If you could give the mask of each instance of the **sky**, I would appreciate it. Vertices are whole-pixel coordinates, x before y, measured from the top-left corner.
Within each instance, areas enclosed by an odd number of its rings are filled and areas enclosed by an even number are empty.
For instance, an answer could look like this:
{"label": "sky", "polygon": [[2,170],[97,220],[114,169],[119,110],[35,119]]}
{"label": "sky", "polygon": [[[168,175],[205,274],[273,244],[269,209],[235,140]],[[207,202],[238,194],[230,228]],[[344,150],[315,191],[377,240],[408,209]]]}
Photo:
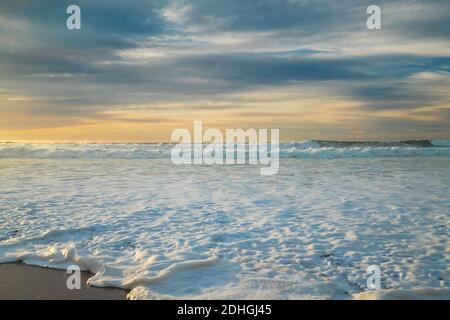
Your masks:
{"label": "sky", "polygon": [[[341,1],[301,0],[135,0],[129,1],[107,0],[90,1],[76,0],[1,0],[0,5],[0,140],[111,141],[128,141],[145,142],[170,141],[171,132],[178,128],[192,129],[194,120],[202,120],[205,128],[279,128],[281,140],[329,139],[334,140],[390,140],[450,138],[450,1],[440,0],[412,1],[400,0]],[[381,8],[382,30],[368,30],[366,8],[374,3]],[[81,9],[81,30],[68,30],[66,7],[76,3]]]}

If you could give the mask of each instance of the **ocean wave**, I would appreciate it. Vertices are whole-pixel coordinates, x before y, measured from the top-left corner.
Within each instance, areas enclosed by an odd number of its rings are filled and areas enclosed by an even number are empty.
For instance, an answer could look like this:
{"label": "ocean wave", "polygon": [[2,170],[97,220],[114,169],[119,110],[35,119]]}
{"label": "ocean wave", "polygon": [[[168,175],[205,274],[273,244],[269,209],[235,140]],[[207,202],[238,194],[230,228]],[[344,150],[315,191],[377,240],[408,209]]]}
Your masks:
{"label": "ocean wave", "polygon": [[442,140],[431,140],[431,142],[433,146],[450,147],[450,140],[444,140],[440,139]]}
{"label": "ocean wave", "polygon": [[[425,156],[450,156],[450,140],[416,140],[392,142],[364,141],[337,141],[315,140],[307,140],[298,142],[280,143],[280,158],[289,158],[320,159],[347,158],[394,157]],[[151,143],[143,144],[130,143],[112,144],[86,143],[20,143],[2,142],[0,146],[0,158],[24,158],[47,159],[170,159],[171,149],[176,145],[171,143],[161,143],[155,144]],[[257,145],[252,145],[246,149],[254,149]]]}

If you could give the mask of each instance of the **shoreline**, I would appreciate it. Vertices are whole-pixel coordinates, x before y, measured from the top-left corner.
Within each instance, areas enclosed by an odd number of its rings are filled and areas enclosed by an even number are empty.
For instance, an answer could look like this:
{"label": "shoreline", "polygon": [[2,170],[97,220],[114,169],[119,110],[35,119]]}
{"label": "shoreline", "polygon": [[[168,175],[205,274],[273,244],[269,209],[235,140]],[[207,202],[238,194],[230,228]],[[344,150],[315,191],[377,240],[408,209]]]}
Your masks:
{"label": "shoreline", "polygon": [[126,300],[128,291],[117,288],[100,288],[88,286],[85,281],[94,275],[86,271],[81,272],[81,290],[69,290],[66,285],[67,278],[71,275],[61,270],[29,265],[22,263],[7,263],[5,264],[0,264],[0,300]]}

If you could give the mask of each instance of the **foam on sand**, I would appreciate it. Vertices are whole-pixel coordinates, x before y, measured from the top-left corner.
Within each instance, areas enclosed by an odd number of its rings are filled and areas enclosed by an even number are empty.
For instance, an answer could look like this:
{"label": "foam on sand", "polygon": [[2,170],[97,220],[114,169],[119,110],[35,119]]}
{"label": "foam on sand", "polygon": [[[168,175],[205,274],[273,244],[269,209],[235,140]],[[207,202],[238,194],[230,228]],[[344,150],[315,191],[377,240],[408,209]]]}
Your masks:
{"label": "foam on sand", "polygon": [[367,267],[375,264],[381,269],[381,288],[398,290],[441,289],[440,294],[448,297],[448,247],[450,157],[393,157],[388,158],[302,159],[281,159],[279,174],[269,177],[260,176],[258,167],[244,165],[225,166],[175,166],[167,159],[0,159],[0,263],[17,262],[59,269],[75,264],[95,275],[87,281],[93,286],[131,289],[130,298],[137,299],[185,298],[190,299],[350,299],[366,291]]}

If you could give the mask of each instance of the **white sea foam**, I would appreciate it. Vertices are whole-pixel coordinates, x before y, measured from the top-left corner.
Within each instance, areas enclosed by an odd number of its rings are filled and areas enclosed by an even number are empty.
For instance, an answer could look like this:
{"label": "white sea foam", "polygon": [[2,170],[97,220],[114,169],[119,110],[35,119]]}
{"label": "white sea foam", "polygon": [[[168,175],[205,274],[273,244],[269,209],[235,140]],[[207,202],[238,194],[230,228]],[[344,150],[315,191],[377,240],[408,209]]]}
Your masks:
{"label": "white sea foam", "polygon": [[[381,285],[383,289],[394,289],[398,293],[426,288],[439,289],[440,295],[448,298],[448,227],[450,211],[450,157],[401,157],[395,158],[320,159],[282,159],[278,176],[262,177],[254,166],[174,166],[166,159],[0,159],[0,262],[22,261],[31,264],[63,269],[74,263],[96,275],[88,281],[93,286],[112,286],[130,289],[130,299],[199,298],[253,299],[336,298],[351,299],[366,291],[367,267],[375,264],[381,268]],[[395,297],[391,294],[379,296],[385,298]],[[94,147],[78,146],[80,150]]]}
{"label": "white sea foam", "polygon": [[[289,158],[320,159],[347,158],[394,157],[427,156],[450,156],[450,140],[445,140],[393,142],[350,142],[316,141],[308,140],[300,142],[280,143],[280,158]],[[53,159],[170,159],[170,152],[174,145],[166,143],[154,144],[104,144],[56,143],[48,144],[40,143],[0,143],[0,158],[30,158]],[[255,148],[258,146],[254,145],[249,148]]]}

